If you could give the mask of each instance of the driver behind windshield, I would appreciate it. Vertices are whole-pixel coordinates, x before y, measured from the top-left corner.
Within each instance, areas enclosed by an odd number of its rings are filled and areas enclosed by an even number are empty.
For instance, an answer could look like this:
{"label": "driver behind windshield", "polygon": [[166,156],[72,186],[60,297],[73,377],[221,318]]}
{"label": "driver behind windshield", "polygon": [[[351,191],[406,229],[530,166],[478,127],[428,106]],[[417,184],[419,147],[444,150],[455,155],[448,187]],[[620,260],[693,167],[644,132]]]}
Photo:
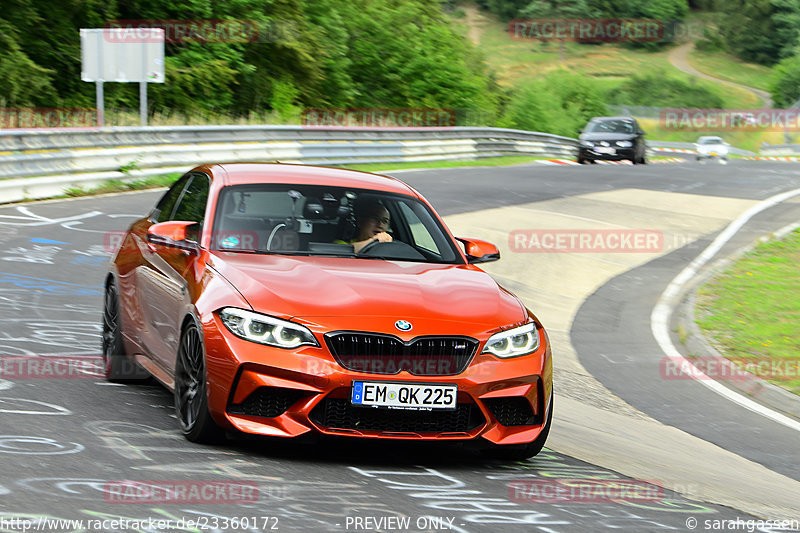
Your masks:
{"label": "driver behind windshield", "polygon": [[390,214],[387,208],[378,200],[370,200],[356,206],[355,212],[357,231],[356,237],[352,241],[348,242],[339,240],[334,242],[344,244],[352,244],[356,253],[360,252],[364,247],[373,242],[392,242],[392,237],[388,232],[390,225]]}

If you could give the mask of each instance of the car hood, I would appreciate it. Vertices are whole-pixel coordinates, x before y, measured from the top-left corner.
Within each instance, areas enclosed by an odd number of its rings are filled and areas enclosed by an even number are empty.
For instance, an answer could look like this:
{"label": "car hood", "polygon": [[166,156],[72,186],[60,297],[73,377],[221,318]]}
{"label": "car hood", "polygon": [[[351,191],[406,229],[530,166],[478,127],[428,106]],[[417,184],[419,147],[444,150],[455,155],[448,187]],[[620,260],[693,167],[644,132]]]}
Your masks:
{"label": "car hood", "polygon": [[[413,333],[417,335],[434,333],[424,331],[423,322],[439,332],[446,322],[450,334],[490,330],[521,322],[527,318],[527,313],[519,300],[496,283],[488,274],[471,265],[449,265],[367,259],[243,254],[220,252],[212,255],[209,265],[219,272],[239,290],[255,311],[286,318],[302,318],[330,329],[386,330],[398,334],[393,324],[398,320],[410,320],[415,326]],[[364,317],[364,321],[354,321],[352,317]]]}
{"label": "car hood", "polygon": [[600,132],[596,133],[584,133],[579,136],[579,140],[594,141],[598,141],[605,140],[609,141],[626,140],[632,140],[636,138],[637,134],[623,133],[617,133]]}

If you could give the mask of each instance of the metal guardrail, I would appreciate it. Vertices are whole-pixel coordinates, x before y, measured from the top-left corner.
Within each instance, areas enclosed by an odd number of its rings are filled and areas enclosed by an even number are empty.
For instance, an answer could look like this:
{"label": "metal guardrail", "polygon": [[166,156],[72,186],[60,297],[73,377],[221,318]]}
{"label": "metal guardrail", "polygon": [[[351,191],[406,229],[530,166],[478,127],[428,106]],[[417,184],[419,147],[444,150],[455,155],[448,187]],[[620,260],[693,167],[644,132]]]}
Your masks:
{"label": "metal guardrail", "polygon": [[[498,128],[468,127],[433,128],[359,128],[296,126],[166,126],[162,127],[130,127],[47,130],[19,130],[0,132],[0,203],[54,196],[74,187],[93,187],[111,179],[133,180],[150,175],[185,171],[202,163],[220,161],[278,161],[290,163],[329,164],[379,163],[445,160],[463,160],[510,155],[525,155],[573,159],[576,155],[578,140],[550,134]],[[660,141],[648,141],[651,148],[692,150],[694,144]],[[742,150],[731,149],[732,154],[755,155]]]}
{"label": "metal guardrail", "polygon": [[[695,144],[686,142],[662,141],[648,141],[648,147],[670,148],[695,151]],[[736,148],[731,146],[728,153],[742,156],[756,156],[757,154],[753,152]]]}
{"label": "metal guardrail", "polygon": [[92,187],[110,179],[134,179],[149,175],[186,170],[205,162],[226,161],[274,161],[319,164],[340,164],[467,159],[512,155],[575,157],[577,140],[549,134],[508,129],[463,127],[441,128],[352,128],[293,126],[179,126],[175,127],[128,127],[93,129],[19,131],[0,133],[0,201],[6,202],[57,195],[70,187]]}

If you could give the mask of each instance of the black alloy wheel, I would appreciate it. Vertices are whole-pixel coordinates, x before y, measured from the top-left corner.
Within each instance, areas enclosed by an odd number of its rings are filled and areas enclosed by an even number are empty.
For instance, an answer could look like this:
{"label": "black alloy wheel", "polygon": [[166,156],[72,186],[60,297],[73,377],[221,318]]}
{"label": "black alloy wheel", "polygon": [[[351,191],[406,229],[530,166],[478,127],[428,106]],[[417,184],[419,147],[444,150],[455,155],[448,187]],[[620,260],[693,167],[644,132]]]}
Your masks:
{"label": "black alloy wheel", "polygon": [[182,432],[187,439],[193,442],[204,443],[215,442],[223,435],[219,427],[214,423],[208,410],[204,348],[200,332],[197,326],[193,323],[185,327],[181,337],[176,364],[174,387],[174,396],[176,413]]}

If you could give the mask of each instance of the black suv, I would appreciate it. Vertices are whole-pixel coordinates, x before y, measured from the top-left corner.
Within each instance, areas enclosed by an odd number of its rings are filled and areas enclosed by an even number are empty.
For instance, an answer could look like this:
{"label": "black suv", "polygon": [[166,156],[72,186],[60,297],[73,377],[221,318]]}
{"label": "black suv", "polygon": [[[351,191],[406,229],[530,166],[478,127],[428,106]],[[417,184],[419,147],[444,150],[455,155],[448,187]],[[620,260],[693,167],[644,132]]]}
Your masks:
{"label": "black suv", "polygon": [[578,156],[578,162],[582,164],[599,160],[609,160],[614,161],[629,160],[634,164],[646,164],[646,146],[644,138],[645,133],[633,117],[593,117],[585,128],[580,130]]}

